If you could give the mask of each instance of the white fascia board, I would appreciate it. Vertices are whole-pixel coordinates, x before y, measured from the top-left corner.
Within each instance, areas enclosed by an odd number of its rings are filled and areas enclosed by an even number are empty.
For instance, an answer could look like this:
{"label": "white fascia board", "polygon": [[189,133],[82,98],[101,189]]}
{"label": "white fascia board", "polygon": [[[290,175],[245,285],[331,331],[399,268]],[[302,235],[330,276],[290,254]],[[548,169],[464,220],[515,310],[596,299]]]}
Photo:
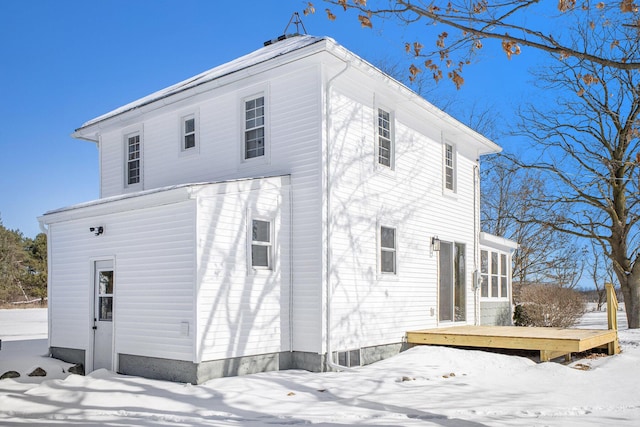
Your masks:
{"label": "white fascia board", "polygon": [[163,188],[154,190],[144,191],[100,199],[54,210],[47,212],[41,216],[37,220],[43,224],[49,224],[117,213],[134,210],[142,209],[185,201],[191,199],[191,194],[190,187],[186,186],[179,187]]}
{"label": "white fascia board", "polygon": [[290,181],[289,175],[241,179],[217,182],[199,183],[193,183],[159,188],[105,198],[50,211],[39,217],[38,221],[43,224],[50,224],[58,222],[73,220],[165,205],[190,200],[202,195],[227,194],[257,190],[276,189],[289,185]]}
{"label": "white fascia board", "polygon": [[515,241],[491,234],[484,232],[480,232],[480,245],[493,248],[505,250],[514,250],[518,248],[519,244]]}

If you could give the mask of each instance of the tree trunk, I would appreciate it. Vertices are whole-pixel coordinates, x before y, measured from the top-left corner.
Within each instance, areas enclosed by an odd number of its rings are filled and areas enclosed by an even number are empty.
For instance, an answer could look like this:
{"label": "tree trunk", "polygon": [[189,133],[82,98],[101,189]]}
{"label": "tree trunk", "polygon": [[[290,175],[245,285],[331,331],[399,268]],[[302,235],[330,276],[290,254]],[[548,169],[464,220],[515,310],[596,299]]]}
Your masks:
{"label": "tree trunk", "polygon": [[625,309],[629,328],[634,329],[640,328],[640,277],[634,277],[632,274],[627,277],[626,283],[621,283],[621,288],[624,298]]}

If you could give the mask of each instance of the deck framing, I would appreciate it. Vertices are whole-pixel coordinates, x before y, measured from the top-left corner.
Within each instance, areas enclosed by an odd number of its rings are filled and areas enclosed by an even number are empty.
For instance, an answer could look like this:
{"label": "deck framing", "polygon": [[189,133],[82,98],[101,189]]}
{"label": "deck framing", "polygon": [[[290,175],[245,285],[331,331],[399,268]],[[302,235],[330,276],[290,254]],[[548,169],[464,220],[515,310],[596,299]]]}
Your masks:
{"label": "deck framing", "polygon": [[463,325],[440,328],[411,331],[406,333],[407,343],[417,345],[426,344],[452,346],[527,350],[540,351],[540,361],[548,361],[555,358],[564,356],[566,360],[570,360],[572,353],[582,352],[599,347],[606,347],[609,354],[617,354],[619,350],[617,334],[616,330],[573,329],[530,327],[502,326],[484,326]]}

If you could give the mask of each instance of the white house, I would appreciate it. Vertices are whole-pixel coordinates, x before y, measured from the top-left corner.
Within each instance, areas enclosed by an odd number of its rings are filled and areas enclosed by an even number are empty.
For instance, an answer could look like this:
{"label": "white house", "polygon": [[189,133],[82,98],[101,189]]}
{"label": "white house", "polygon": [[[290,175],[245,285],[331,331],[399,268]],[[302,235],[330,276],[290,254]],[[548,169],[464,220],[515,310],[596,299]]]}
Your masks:
{"label": "white house", "polygon": [[[298,368],[317,371],[370,363],[402,350],[406,331],[456,324],[496,323],[505,307],[509,310],[510,270],[482,270],[481,258],[497,252],[498,265],[509,267],[511,242],[479,233],[479,157],[501,149],[329,38],[297,35],[282,38],[252,53],[105,114],[82,125],[72,136],[96,143],[99,151],[100,199],[46,213],[38,219],[47,232],[49,245],[49,343],[52,356],[84,365],[87,373],[100,367],[134,375],[196,383],[215,377],[278,369]],[[496,294],[491,284],[495,274],[500,285]]]}

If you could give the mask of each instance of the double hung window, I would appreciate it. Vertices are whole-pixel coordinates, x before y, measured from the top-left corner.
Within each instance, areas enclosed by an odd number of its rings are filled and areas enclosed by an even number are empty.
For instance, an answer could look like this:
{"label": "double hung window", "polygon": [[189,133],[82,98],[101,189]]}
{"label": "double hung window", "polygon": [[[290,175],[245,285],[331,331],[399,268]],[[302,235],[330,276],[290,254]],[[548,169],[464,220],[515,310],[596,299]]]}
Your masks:
{"label": "double hung window", "polygon": [[397,252],[396,229],[390,227],[380,226],[380,269],[381,273],[396,274],[397,272]]}
{"label": "double hung window", "polygon": [[141,179],[141,146],[140,133],[135,133],[137,134],[128,135],[126,145],[126,179],[127,185],[134,185],[140,183]]}
{"label": "double hung window", "polygon": [[265,156],[265,100],[264,96],[262,96],[245,101],[244,136],[244,160]]}
{"label": "double hung window", "polygon": [[196,148],[197,133],[196,132],[196,120],[195,115],[191,114],[182,118],[182,150],[184,151]]}
{"label": "double hung window", "polygon": [[378,111],[378,163],[387,167],[392,168],[393,160],[392,158],[393,154],[393,140],[391,122],[391,115],[389,112],[379,108]]}
{"label": "double hung window", "polygon": [[445,188],[446,190],[455,191],[455,153],[454,146],[445,142],[444,165],[444,174]]}
{"label": "double hung window", "polygon": [[269,221],[259,220],[252,220],[251,235],[251,266],[255,269],[272,269],[272,250],[273,246],[271,229],[273,224]]}

